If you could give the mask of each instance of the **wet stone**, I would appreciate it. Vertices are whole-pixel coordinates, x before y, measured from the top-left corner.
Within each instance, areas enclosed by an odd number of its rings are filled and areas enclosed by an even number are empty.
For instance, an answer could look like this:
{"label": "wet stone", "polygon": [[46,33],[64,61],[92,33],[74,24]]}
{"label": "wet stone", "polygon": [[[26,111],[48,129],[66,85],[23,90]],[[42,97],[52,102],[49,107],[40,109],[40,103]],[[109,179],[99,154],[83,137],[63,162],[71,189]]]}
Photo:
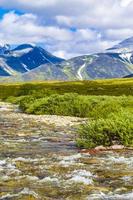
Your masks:
{"label": "wet stone", "polygon": [[[67,118],[63,117],[63,124],[61,124],[61,117],[51,116],[47,116],[45,121],[45,116],[33,116],[20,113],[16,106],[5,103],[0,103],[0,200],[70,200],[100,200],[104,199],[115,200],[129,200],[133,199],[133,152],[131,148],[130,150],[124,149],[110,149],[110,151],[103,151],[103,147],[101,153],[88,153],[91,151],[80,151],[75,145],[75,136],[76,130],[75,126],[78,123],[82,123],[81,119],[74,118],[72,119],[68,117]],[[54,119],[56,123],[52,124]],[[65,124],[65,119],[67,123]]]}

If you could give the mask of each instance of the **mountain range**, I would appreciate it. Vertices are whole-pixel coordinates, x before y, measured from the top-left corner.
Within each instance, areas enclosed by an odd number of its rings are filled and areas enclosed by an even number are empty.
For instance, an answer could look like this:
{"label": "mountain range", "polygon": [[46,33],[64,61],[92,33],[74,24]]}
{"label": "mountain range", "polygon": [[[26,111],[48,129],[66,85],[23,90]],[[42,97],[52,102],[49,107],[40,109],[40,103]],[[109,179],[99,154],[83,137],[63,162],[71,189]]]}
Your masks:
{"label": "mountain range", "polygon": [[30,44],[22,44],[17,47],[13,49],[8,45],[0,46],[0,81],[21,81],[44,80],[84,80],[101,79],[110,78],[133,77],[133,36],[121,42],[113,47],[108,49],[103,52],[90,55],[86,55],[80,56],[66,60],[55,56],[45,50],[41,47]]}

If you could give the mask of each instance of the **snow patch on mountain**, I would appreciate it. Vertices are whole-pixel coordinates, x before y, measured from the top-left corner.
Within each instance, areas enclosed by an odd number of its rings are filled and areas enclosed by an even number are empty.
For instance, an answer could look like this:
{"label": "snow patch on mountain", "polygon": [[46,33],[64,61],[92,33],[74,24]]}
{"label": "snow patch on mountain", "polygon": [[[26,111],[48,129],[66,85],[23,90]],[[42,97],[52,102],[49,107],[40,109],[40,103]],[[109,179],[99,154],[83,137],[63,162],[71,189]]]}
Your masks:
{"label": "snow patch on mountain", "polygon": [[26,65],[22,63],[22,65],[27,72],[30,71]]}
{"label": "snow patch on mountain", "polygon": [[124,53],[119,55],[121,59],[125,62],[129,62],[127,63],[132,64],[131,60],[132,54],[133,53]]}
{"label": "snow patch on mountain", "polygon": [[6,53],[6,52],[10,50],[10,45],[8,44],[3,45],[5,46],[0,45],[0,55],[2,55]]}
{"label": "snow patch on mountain", "polygon": [[86,65],[87,64],[83,64],[79,69],[77,73],[77,77],[79,80],[83,80],[82,72]]}
{"label": "snow patch on mountain", "polygon": [[117,53],[127,53],[131,52],[129,53],[133,52],[133,37],[129,38],[112,47],[112,48],[107,49],[108,52]]}
{"label": "snow patch on mountain", "polygon": [[0,59],[0,66],[2,66],[5,71],[10,75],[15,75],[16,73],[11,67],[7,65],[5,59],[1,58]]}
{"label": "snow patch on mountain", "polygon": [[15,57],[18,57],[23,56],[23,55],[28,53],[34,49],[32,48],[24,48],[26,49],[16,50],[12,51],[12,55]]}

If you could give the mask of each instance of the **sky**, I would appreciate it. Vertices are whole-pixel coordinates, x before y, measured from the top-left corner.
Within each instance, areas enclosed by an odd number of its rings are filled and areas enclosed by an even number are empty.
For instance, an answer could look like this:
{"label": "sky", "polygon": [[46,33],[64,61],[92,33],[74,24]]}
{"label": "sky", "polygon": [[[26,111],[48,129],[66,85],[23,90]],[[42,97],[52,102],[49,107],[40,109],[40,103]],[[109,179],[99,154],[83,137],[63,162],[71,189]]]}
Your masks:
{"label": "sky", "polygon": [[24,43],[33,43],[41,46],[55,55],[61,57],[65,58],[69,58],[74,57],[79,55],[90,54],[98,52],[102,52],[106,49],[120,42],[120,41],[133,36],[133,0],[0,0],[0,44],[3,45],[6,43],[13,45],[16,45]]}

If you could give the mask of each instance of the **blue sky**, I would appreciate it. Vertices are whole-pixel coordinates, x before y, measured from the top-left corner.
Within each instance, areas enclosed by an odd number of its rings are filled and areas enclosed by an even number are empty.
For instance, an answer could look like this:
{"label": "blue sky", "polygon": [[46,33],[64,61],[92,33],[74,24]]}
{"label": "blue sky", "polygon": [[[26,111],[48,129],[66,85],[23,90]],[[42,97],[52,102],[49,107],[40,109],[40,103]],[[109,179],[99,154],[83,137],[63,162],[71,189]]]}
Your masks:
{"label": "blue sky", "polygon": [[68,58],[79,55],[90,54],[96,52],[101,52],[119,42],[122,40],[133,36],[133,0],[102,0],[102,4],[100,0],[30,0],[0,0],[0,44],[8,43],[12,45],[17,45],[23,43],[33,43],[41,45],[46,49],[52,53],[58,56]]}
{"label": "blue sky", "polygon": [[20,15],[24,14],[25,13],[20,10],[18,10],[12,9],[14,10],[9,9],[5,9],[0,7],[0,19],[2,19],[5,14],[10,12],[13,11],[17,14]]}
{"label": "blue sky", "polygon": [[4,14],[10,11],[11,10],[0,8],[0,20],[2,18]]}

